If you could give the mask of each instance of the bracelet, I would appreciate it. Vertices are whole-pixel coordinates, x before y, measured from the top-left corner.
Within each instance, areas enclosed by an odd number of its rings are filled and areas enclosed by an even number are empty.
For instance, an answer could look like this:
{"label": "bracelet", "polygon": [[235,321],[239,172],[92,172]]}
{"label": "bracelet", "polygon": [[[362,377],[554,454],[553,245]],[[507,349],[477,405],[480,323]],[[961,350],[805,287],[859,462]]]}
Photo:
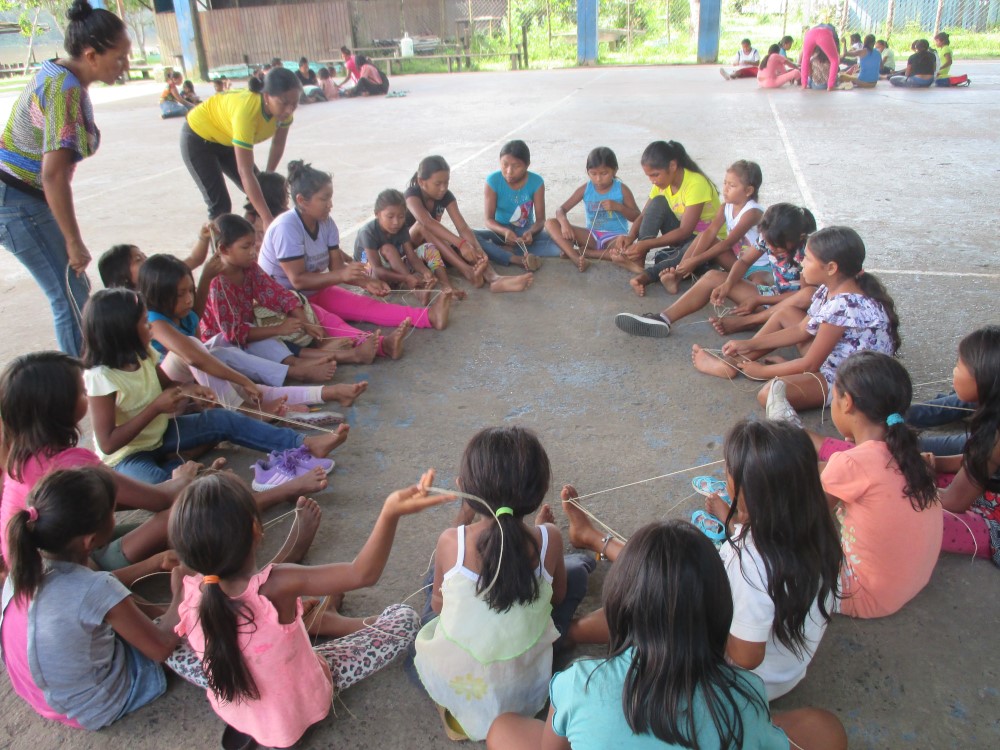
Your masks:
{"label": "bracelet", "polygon": [[599,561],[605,561],[609,559],[606,555],[607,546],[613,537],[610,534],[602,538],[602,546],[601,551],[597,554],[596,559]]}
{"label": "bracelet", "polygon": [[469,244],[468,240],[463,238],[459,244],[458,247],[459,251],[464,245]]}

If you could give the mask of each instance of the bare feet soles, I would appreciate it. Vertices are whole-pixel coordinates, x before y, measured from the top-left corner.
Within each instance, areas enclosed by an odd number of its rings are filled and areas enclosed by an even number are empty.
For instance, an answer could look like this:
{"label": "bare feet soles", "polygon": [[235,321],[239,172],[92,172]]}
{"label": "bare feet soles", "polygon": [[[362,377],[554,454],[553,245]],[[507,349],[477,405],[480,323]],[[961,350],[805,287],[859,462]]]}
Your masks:
{"label": "bare feet soles", "polygon": [[490,291],[494,293],[515,292],[520,292],[526,290],[532,285],[534,277],[532,273],[526,273],[515,276],[502,276],[490,283]]}
{"label": "bare feet soles", "polygon": [[641,274],[630,279],[629,283],[632,289],[637,296],[641,297],[645,297],[645,287],[644,274]]}
{"label": "bare feet soles", "polygon": [[484,277],[489,265],[488,257],[483,256],[478,258],[475,262],[471,264],[471,271],[466,277],[469,282],[476,288],[480,288],[485,284]]}
{"label": "bare feet soles", "polygon": [[453,287],[445,287],[441,289],[444,292],[450,293],[453,297],[454,300],[461,301],[467,299],[467,293],[463,290],[458,289]]}
{"label": "bare feet soles", "polygon": [[301,495],[306,495],[317,494],[325,490],[328,486],[328,480],[327,475],[323,468],[317,466],[308,472],[282,485],[282,489],[289,493],[289,499]]}
{"label": "bare feet soles", "polygon": [[732,379],[740,372],[737,368],[719,355],[714,355],[696,344],[692,346],[692,362],[695,368],[700,372],[722,378]]}
{"label": "bare feet soles", "polygon": [[534,520],[536,526],[547,523],[555,523],[555,518],[550,506],[546,503],[544,503],[539,510]]}
{"label": "bare feet soles", "polygon": [[[385,354],[394,360],[398,359],[403,356],[404,341],[413,326],[410,318],[406,318],[392,333],[382,339],[382,347]],[[379,333],[376,332],[376,339]]]}
{"label": "bare feet soles", "polygon": [[[341,347],[322,347],[318,348],[306,347],[300,350],[297,359],[315,361],[333,361],[333,351]],[[322,342],[325,344],[338,341],[340,339]]]}
{"label": "bare feet soles", "polygon": [[333,361],[318,360],[309,364],[294,364],[289,366],[288,377],[302,382],[319,383],[329,382],[336,375],[337,363]]}
{"label": "bare feet soles", "polygon": [[438,295],[437,299],[428,309],[428,319],[432,326],[437,330],[442,330],[447,327],[449,312],[452,300],[452,294],[447,291],[443,290]]}
{"label": "bare feet soles", "polygon": [[642,264],[632,260],[623,255],[612,255],[612,261],[614,264],[626,269],[635,274],[643,273],[644,269]]}
{"label": "bare feet soles", "polygon": [[678,293],[679,289],[680,278],[674,269],[664,269],[660,274],[659,278],[662,285],[669,294],[674,295]]}
{"label": "bare feet soles", "polygon": [[723,336],[727,336],[733,333],[754,329],[756,325],[752,323],[748,323],[746,318],[741,316],[731,316],[719,317],[711,316],[709,321],[718,334]]}
{"label": "bare feet soles", "polygon": [[350,384],[337,384],[329,386],[325,386],[322,390],[321,395],[323,401],[328,402],[335,401],[342,406],[347,407],[351,406],[356,399],[366,390],[368,385],[367,380],[362,382]]}
{"label": "bare feet soles", "polygon": [[569,521],[569,541],[574,548],[594,551],[600,551],[602,544],[602,536],[592,524],[585,514],[577,507],[568,501],[576,496],[575,491],[569,496],[564,489],[562,496],[562,508]]}
{"label": "bare feet soles", "polygon": [[353,343],[350,338],[342,337],[328,338],[317,343],[316,350],[328,353],[349,350],[353,347]]}
{"label": "bare feet soles", "polygon": [[274,563],[297,563],[302,560],[313,541],[320,524],[321,516],[321,511],[318,505],[314,500],[304,497],[297,499],[294,521],[285,542],[272,561]]}
{"label": "bare feet soles", "polygon": [[314,435],[305,438],[304,444],[314,456],[320,458],[326,456],[336,448],[347,440],[348,436],[349,428],[348,424],[342,424],[334,431],[318,435]]}

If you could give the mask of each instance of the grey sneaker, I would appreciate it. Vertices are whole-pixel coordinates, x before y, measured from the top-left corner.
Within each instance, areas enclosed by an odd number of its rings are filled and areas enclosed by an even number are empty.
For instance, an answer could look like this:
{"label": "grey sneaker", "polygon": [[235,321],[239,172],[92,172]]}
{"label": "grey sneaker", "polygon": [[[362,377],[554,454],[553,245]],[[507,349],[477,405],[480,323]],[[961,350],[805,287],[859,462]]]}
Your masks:
{"label": "grey sneaker", "polygon": [[787,399],[786,384],[783,380],[776,379],[771,382],[771,385],[766,403],[766,414],[768,419],[773,421],[786,422],[801,428],[803,424],[799,416]]}
{"label": "grey sneaker", "polygon": [[669,336],[670,326],[659,314],[647,313],[640,315],[629,313],[620,313],[615,316],[615,325],[621,330],[630,335],[663,338]]}

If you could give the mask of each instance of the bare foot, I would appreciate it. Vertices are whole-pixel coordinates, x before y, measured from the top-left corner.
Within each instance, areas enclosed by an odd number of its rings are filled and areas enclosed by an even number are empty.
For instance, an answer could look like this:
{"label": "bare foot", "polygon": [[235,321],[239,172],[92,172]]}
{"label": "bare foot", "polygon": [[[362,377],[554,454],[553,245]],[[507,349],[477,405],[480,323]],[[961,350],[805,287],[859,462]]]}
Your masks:
{"label": "bare foot", "polygon": [[618,256],[612,256],[612,261],[614,264],[626,269],[635,274],[639,274],[644,272],[644,266],[640,263],[633,261],[626,256],[622,255]]}
{"label": "bare foot", "polygon": [[404,345],[404,341],[407,335],[413,326],[410,318],[406,318],[392,333],[384,337],[382,343],[383,352],[392,359],[397,360],[403,356]]}
{"label": "bare foot", "polygon": [[637,296],[641,297],[645,297],[645,291],[644,274],[641,274],[630,279],[629,283],[632,289]]}
{"label": "bare foot", "polygon": [[320,360],[310,364],[298,364],[290,366],[288,372],[288,377],[302,382],[317,383],[322,383],[330,381],[335,375],[337,367],[337,363],[333,361],[324,361]]}
{"label": "bare foot", "polygon": [[581,273],[586,271],[590,266],[591,264],[584,253],[579,253],[574,256],[568,256],[563,251],[562,256],[567,257],[577,265],[578,269]]}
{"label": "bare foot", "polygon": [[255,404],[251,403],[245,404],[250,408],[258,408],[263,413],[274,416],[283,416],[287,414],[290,408],[286,406],[287,396],[283,396],[278,399],[271,401],[260,402],[259,407]]}
{"label": "bare foot", "polygon": [[317,361],[333,362],[333,354],[329,349],[305,347],[300,350],[298,355],[298,359],[303,360],[309,360],[311,364]]}
{"label": "bare foot", "polygon": [[602,537],[600,533],[593,525],[585,513],[569,501],[577,497],[577,492],[570,484],[563,488],[561,495],[563,512],[567,515],[569,523],[569,540],[572,546],[578,549],[585,549],[597,552],[601,551]]}
{"label": "bare foot", "polygon": [[678,293],[680,280],[679,277],[674,269],[664,269],[661,273],[659,277],[661,283],[665,289],[669,294],[674,295]]}
{"label": "bare foot", "polygon": [[371,364],[377,355],[379,337],[381,332],[376,330],[375,334],[367,337],[358,345],[351,350],[351,359],[342,361],[349,361],[356,364]]}
{"label": "bare foot", "polygon": [[443,287],[442,291],[446,293],[451,293],[454,299],[454,300],[461,301],[467,299],[467,293],[463,290],[458,289],[453,287]]}
{"label": "bare foot", "polygon": [[492,293],[515,292],[524,291],[532,285],[534,277],[532,273],[526,273],[516,276],[512,276],[500,277],[490,283],[490,290]]}
{"label": "bare foot", "polygon": [[299,497],[296,506],[294,521],[285,542],[271,562],[275,564],[282,563],[297,563],[302,560],[309,548],[319,527],[322,513],[318,505],[314,500],[304,497]]}
{"label": "bare foot", "polygon": [[348,437],[349,427],[347,424],[342,424],[334,431],[318,435],[314,435],[305,438],[304,444],[314,456],[318,458],[325,457],[337,447],[346,441]]}
{"label": "bare foot", "polygon": [[477,259],[472,268],[471,276],[466,278],[471,282],[475,288],[481,288],[485,282],[485,275],[489,266],[489,262],[487,257],[484,256]]}
{"label": "bare foot", "polygon": [[428,310],[428,318],[432,326],[437,330],[443,330],[447,326],[450,307],[452,300],[452,295],[446,291],[442,291],[438,297]]}
{"label": "bare foot", "polygon": [[366,627],[365,618],[355,618],[347,617],[335,611],[330,611],[331,607],[326,610],[315,625],[310,625],[309,632],[313,635],[338,638],[353,634]]}
{"label": "bare foot", "polygon": [[534,522],[536,526],[548,523],[555,523],[555,518],[550,506],[546,503],[544,503],[539,510],[535,517]]}
{"label": "bare foot", "polygon": [[367,381],[362,381],[358,383],[349,384],[345,383],[326,386],[321,390],[321,397],[324,402],[336,401],[342,406],[347,407],[351,406],[356,399],[366,390],[368,385]]}
{"label": "bare foot", "polygon": [[722,336],[727,336],[733,333],[749,330],[756,327],[754,324],[746,322],[746,318],[739,316],[731,316],[717,317],[713,316],[708,319],[718,334]]}
{"label": "bare foot", "polygon": [[724,522],[728,515],[731,507],[717,494],[714,493],[706,497],[705,507],[707,512]]}
{"label": "bare foot", "polygon": [[301,495],[308,495],[317,494],[325,490],[328,486],[328,480],[327,475],[322,468],[317,466],[308,472],[299,476],[279,486],[287,492],[290,500]]}
{"label": "bare foot", "polygon": [[733,365],[719,355],[713,355],[703,348],[696,344],[692,346],[692,362],[695,368],[700,372],[722,378],[733,379],[740,371]]}
{"label": "bare foot", "polygon": [[432,299],[432,291],[427,289],[418,289],[413,291],[413,294],[420,306],[427,306]]}
{"label": "bare foot", "polygon": [[353,343],[352,339],[345,337],[336,337],[334,338],[327,338],[317,343],[315,348],[319,351],[330,352],[335,352],[349,350],[353,347]]}

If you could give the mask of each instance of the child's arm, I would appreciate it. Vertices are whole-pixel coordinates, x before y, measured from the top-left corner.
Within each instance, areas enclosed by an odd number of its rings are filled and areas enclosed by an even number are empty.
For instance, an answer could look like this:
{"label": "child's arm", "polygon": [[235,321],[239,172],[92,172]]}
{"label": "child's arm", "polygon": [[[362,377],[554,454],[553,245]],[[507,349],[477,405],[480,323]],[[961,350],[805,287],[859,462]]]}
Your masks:
{"label": "child's arm", "polygon": [[446,210],[453,223],[460,238],[457,248],[464,243],[470,244],[480,255],[484,253],[473,231],[469,226],[460,211],[456,200],[449,204]]}
{"label": "child's arm", "polygon": [[553,592],[551,602],[553,606],[560,604],[565,597],[567,586],[565,559],[562,552],[563,547],[561,534],[558,528],[553,524],[547,522],[546,526],[549,538],[547,559],[543,563],[547,570],[552,570],[552,586]]}
{"label": "child's arm", "polygon": [[963,460],[963,456],[960,454],[952,456],[934,456],[934,461],[932,467],[938,473],[957,474],[962,468]]}
{"label": "child's arm", "polygon": [[726,652],[727,661],[746,670],[751,670],[763,663],[767,642],[751,642],[742,640],[730,634],[727,639]]}
{"label": "child's arm", "polygon": [[404,255],[411,269],[427,283],[434,282],[434,275],[417,253],[411,241],[405,241],[402,246]]}
{"label": "child's arm", "polygon": [[[634,260],[641,260],[651,249],[668,246],[685,241],[693,234],[701,215],[704,202],[687,206],[681,218],[679,227],[664,234],[643,240],[634,240],[629,248],[624,253]],[[634,234],[630,231],[632,238],[637,237],[639,221],[634,226]]]}
{"label": "child's arm", "polygon": [[486,182],[484,189],[484,210],[485,224],[486,228],[490,230],[502,238],[505,245],[512,245],[517,238],[516,234],[509,226],[502,224],[496,220],[495,216],[497,207],[498,197],[497,192]]}
{"label": "child's arm", "polygon": [[218,254],[214,254],[204,266],[196,288],[193,309],[196,314],[199,318],[204,318],[206,307],[210,298],[212,281],[221,273],[223,266],[221,259]]}
{"label": "child's arm", "polygon": [[206,223],[201,227],[198,238],[189,256],[183,262],[193,271],[204,263],[207,257],[211,238],[211,224]]}
{"label": "child's arm", "polygon": [[750,339],[729,341],[723,347],[723,353],[728,356],[734,356],[753,351],[772,351],[779,348],[795,345],[810,340],[810,335],[806,329],[807,317],[797,326],[767,334],[754,336]]}
{"label": "child's arm", "polygon": [[[725,252],[731,252],[733,247],[740,243],[748,231],[759,223],[763,213],[760,209],[753,209],[746,212],[723,240],[719,240],[702,253],[699,259],[701,261],[720,256]],[[698,237],[707,237],[706,244],[708,244],[717,237],[717,234],[725,220],[724,213],[724,206],[720,207],[721,220],[719,214],[715,217],[711,226]]]}
{"label": "child's arm", "polygon": [[[352,260],[346,263],[331,264],[330,270],[323,272],[311,272],[307,271],[304,257],[291,260],[280,260],[279,264],[296,290],[305,291],[318,291],[338,284],[361,285],[368,279],[364,265]],[[339,247],[335,251],[340,254]]]}
{"label": "child's arm", "polygon": [[404,284],[412,288],[423,280],[420,276],[409,271],[395,246],[387,244],[378,251],[365,248],[369,258],[376,257],[381,254],[391,268],[386,268],[380,264],[372,264],[372,270],[376,279],[397,284]]}
{"label": "child's arm", "polygon": [[535,192],[533,198],[533,207],[535,215],[535,221],[527,231],[523,234],[521,238],[524,243],[528,245],[532,244],[534,236],[544,228],[546,211],[545,210],[545,187],[543,182]]}
{"label": "child's arm", "polygon": [[558,208],[556,209],[554,218],[559,224],[563,238],[572,241],[574,238],[572,226],[568,218],[568,212],[582,201],[586,188],[586,183],[576,189],[572,195]]}
{"label": "child's arm", "polygon": [[166,612],[160,619],[158,623],[154,623],[140,611],[134,601],[129,597],[110,609],[105,616],[105,620],[119,636],[147,657],[157,662],[163,662],[170,656],[181,640],[173,630],[179,621],[178,609],[183,597],[183,567],[179,566],[171,571],[172,600]]}
{"label": "child's arm", "polygon": [[[814,341],[800,358],[769,365],[758,362],[747,362],[740,365],[740,369],[749,377],[770,378],[811,372],[818,373],[820,367],[843,336],[845,328],[827,323],[820,323]],[[803,332],[809,317],[805,317],[801,326]],[[767,346],[767,348],[776,349],[788,344],[782,344],[777,346]],[[786,332],[782,331],[769,336],[777,336]],[[801,329],[789,329],[795,331]]]}
{"label": "child's arm", "polygon": [[734,241],[730,236],[712,244],[725,221],[725,204],[719,206],[719,208],[708,228],[699,234],[691,244],[685,253],[683,258],[674,270],[685,277],[690,274],[700,265],[730,249]]}
{"label": "child's arm", "polygon": [[641,213],[633,194],[631,190],[622,182],[621,186],[623,198],[623,202],[619,203],[614,201],[602,201],[601,208],[608,210],[617,211],[623,214],[628,221],[633,221],[638,218]]}
{"label": "child's arm", "polygon": [[[952,460],[938,458],[935,463],[940,466],[942,460],[946,464],[956,465],[960,466],[951,484],[940,493],[940,500],[943,508],[954,513],[961,513],[967,511],[975,500],[983,494],[984,489],[970,476],[962,465],[962,456],[948,457]],[[1000,440],[995,445],[987,467],[990,476],[994,476],[1000,467]]]}
{"label": "child's arm", "polygon": [[173,414],[185,397],[183,390],[179,386],[170,388],[162,392],[139,413],[120,425],[115,425],[115,393],[97,396],[88,396],[89,408],[96,441],[103,454],[111,454],[128,445],[160,414]]}

